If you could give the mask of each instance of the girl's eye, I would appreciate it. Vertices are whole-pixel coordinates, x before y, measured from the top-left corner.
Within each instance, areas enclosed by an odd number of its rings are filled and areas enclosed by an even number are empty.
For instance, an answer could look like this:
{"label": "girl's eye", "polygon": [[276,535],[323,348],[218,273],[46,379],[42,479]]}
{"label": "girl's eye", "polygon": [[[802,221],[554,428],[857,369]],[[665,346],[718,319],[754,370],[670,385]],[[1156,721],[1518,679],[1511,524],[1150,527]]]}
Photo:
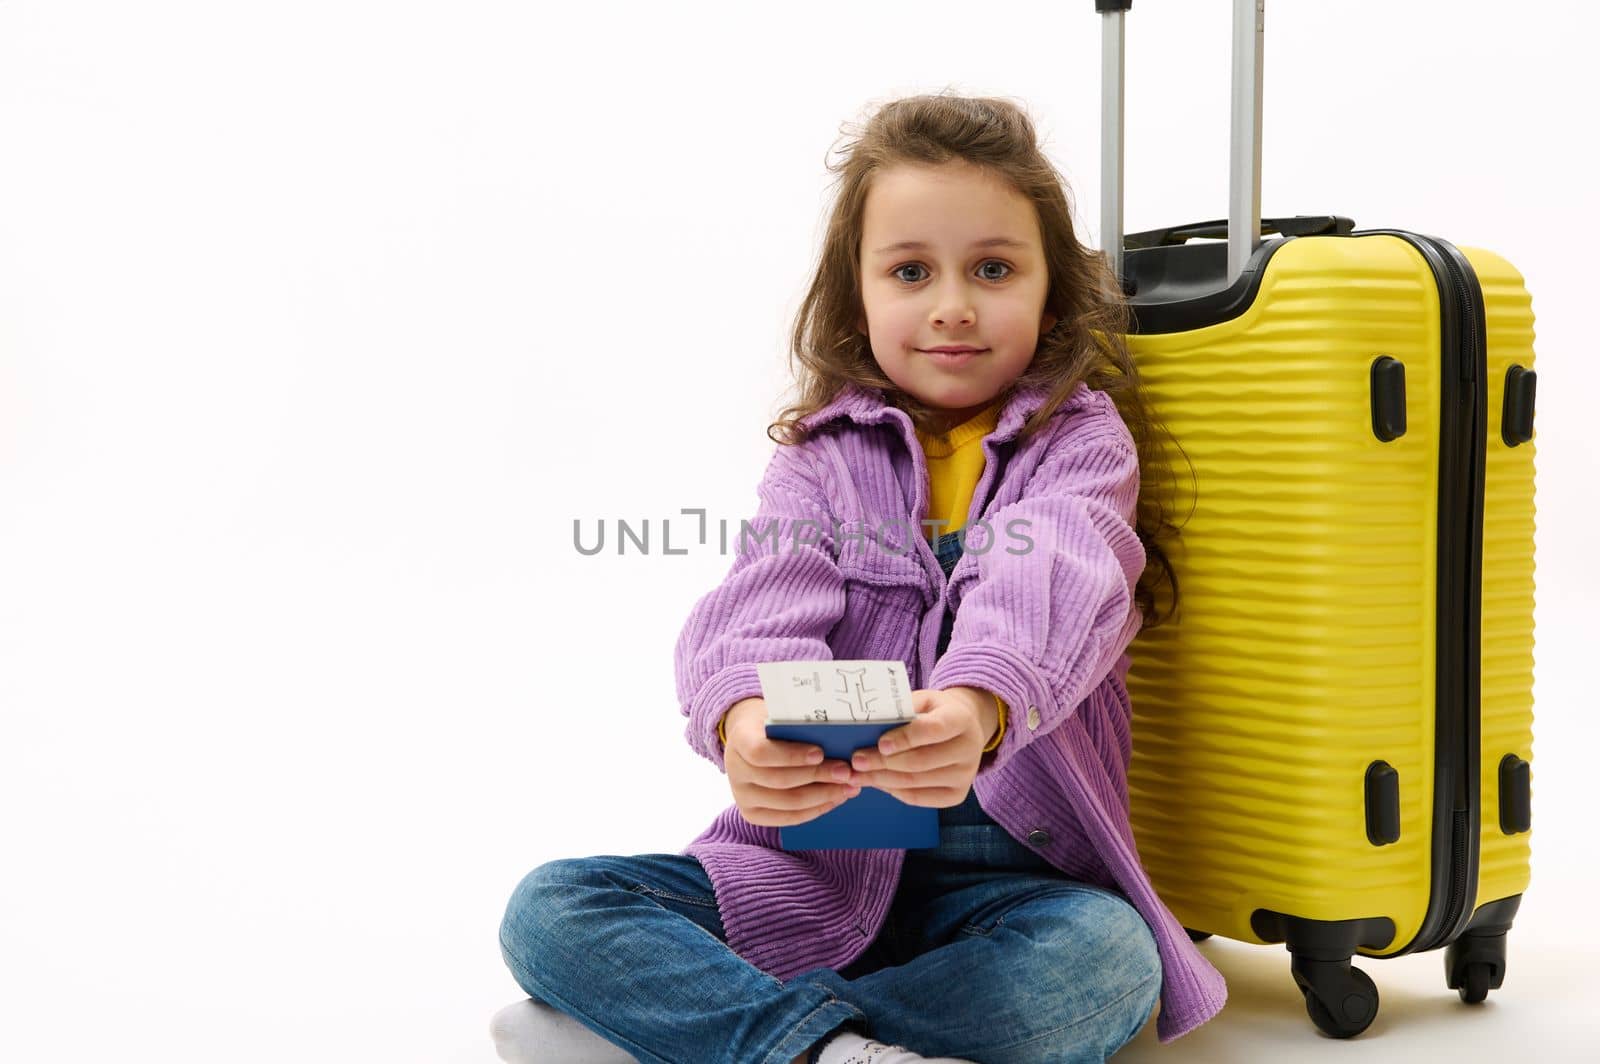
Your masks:
{"label": "girl's eye", "polygon": [[[989,266],[999,266],[1006,272],[998,276],[986,275],[985,279],[993,281],[1003,280],[1013,270],[1009,265],[999,260],[987,260],[979,266],[980,270]],[[922,264],[914,263],[909,263],[901,266],[892,271],[892,275],[906,283],[911,284],[916,284],[918,279],[903,276],[902,271],[909,269],[923,270]]]}

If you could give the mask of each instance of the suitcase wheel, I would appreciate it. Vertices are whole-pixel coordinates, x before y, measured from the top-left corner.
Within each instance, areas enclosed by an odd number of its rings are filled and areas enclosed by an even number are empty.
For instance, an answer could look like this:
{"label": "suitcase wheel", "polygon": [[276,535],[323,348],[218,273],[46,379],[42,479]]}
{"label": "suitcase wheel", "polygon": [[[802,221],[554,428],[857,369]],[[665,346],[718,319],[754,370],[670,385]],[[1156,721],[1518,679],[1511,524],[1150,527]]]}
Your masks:
{"label": "suitcase wheel", "polygon": [[1341,961],[1312,960],[1293,954],[1291,973],[1303,994],[1308,1014],[1318,1028],[1332,1037],[1347,1038],[1360,1034],[1371,1024],[1378,1011],[1379,997],[1376,985],[1365,972],[1352,966],[1348,959]]}
{"label": "suitcase wheel", "polygon": [[1489,990],[1501,987],[1504,976],[1506,953],[1506,933],[1502,930],[1496,933],[1484,934],[1467,931],[1446,947],[1444,959],[1448,987],[1458,990],[1461,1000],[1469,1005],[1484,1002]]}
{"label": "suitcase wheel", "polygon": [[1491,968],[1484,964],[1474,964],[1467,967],[1464,983],[1457,989],[1463,1003],[1474,1004],[1484,1002],[1490,988]]}

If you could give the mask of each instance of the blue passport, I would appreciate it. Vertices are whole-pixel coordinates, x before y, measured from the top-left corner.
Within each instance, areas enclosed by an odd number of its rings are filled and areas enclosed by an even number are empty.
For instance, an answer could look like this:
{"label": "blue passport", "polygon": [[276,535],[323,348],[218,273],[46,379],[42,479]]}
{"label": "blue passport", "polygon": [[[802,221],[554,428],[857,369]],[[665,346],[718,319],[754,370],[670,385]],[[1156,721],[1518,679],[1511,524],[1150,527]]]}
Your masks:
{"label": "blue passport", "polygon": [[[898,848],[909,849],[939,846],[938,808],[909,805],[880,789],[864,786],[858,795],[810,821],[779,827],[780,847],[786,851],[830,849]],[[902,725],[901,721],[855,723],[766,723],[767,738],[815,744],[823,749],[826,759],[849,761],[855,750],[875,747],[881,734]]]}
{"label": "blue passport", "polygon": [[[875,749],[880,736],[915,719],[904,662],[889,660],[812,660],[762,663],[757,666],[767,710],[766,734],[769,739],[817,745],[828,759],[848,762],[857,749]],[[935,808],[910,805],[877,788],[863,787],[857,796],[807,822],[779,827],[780,845],[785,851],[825,849],[927,848],[939,846],[939,811]]]}

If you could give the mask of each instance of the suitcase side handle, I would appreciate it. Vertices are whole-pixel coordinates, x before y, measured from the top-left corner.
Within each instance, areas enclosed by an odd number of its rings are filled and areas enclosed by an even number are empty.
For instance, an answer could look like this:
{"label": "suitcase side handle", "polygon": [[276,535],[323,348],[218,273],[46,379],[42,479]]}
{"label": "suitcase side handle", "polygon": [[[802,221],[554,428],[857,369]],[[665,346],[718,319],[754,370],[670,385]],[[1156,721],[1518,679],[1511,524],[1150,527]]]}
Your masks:
{"label": "suitcase side handle", "polygon": [[[1233,0],[1232,87],[1227,285],[1231,285],[1261,242],[1260,195],[1264,0]],[[1101,247],[1117,277],[1122,277],[1123,239],[1123,167],[1125,19],[1133,0],[1095,0],[1102,22]]]}

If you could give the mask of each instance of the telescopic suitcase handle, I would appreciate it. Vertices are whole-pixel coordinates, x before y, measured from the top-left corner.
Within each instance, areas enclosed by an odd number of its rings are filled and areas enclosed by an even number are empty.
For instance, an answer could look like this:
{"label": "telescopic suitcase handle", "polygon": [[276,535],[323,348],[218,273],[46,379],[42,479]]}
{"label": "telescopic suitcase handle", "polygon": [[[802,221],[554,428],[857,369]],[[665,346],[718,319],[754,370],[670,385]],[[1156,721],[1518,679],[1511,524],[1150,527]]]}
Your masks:
{"label": "telescopic suitcase handle", "polygon": [[[1261,158],[1261,115],[1264,0],[1233,0],[1232,100],[1227,284],[1231,285],[1261,241],[1260,196]],[[1102,149],[1101,244],[1117,277],[1122,277],[1123,247],[1124,18],[1133,0],[1096,0],[1096,11],[1102,15]]]}

